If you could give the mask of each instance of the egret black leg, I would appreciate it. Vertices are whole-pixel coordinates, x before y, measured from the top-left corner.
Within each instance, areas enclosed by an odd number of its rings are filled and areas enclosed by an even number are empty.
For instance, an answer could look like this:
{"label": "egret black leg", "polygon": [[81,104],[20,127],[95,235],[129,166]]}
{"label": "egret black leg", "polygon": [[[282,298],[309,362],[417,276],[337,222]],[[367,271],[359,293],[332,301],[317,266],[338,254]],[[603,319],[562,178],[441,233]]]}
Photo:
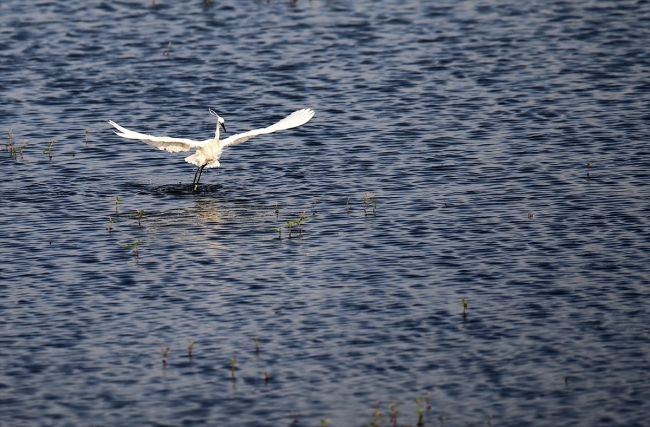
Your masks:
{"label": "egret black leg", "polygon": [[203,170],[205,166],[204,164],[203,166],[201,166],[198,172],[198,178],[197,178],[195,183],[193,187],[193,191],[198,191],[198,186],[202,173]]}
{"label": "egret black leg", "polygon": [[197,167],[193,181],[192,187],[192,191],[195,191],[195,187],[196,181],[200,168],[201,167]]}

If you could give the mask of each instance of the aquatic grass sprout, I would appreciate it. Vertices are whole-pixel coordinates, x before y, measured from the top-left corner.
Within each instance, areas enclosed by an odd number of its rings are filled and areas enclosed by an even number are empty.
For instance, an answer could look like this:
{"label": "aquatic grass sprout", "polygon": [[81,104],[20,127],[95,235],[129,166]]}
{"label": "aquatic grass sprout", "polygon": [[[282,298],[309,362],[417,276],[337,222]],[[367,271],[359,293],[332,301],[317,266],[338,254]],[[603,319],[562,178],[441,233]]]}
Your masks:
{"label": "aquatic grass sprout", "polygon": [[53,156],[52,153],[52,147],[56,140],[54,139],[52,139],[47,148],[43,150],[42,154],[46,154],[47,153],[49,157],[50,162],[51,161]]}
{"label": "aquatic grass sprout", "polygon": [[300,216],[296,221],[296,225],[298,226],[299,230],[299,234],[302,234],[302,223],[314,217],[312,216],[305,216],[306,211],[303,211]]}
{"label": "aquatic grass sprout", "polygon": [[235,372],[237,368],[237,357],[233,357],[231,360],[231,377],[234,378],[235,376]]}
{"label": "aquatic grass sprout", "polygon": [[116,215],[118,212],[118,207],[120,200],[119,201],[119,196],[116,196],[115,199],[115,205]]}
{"label": "aquatic grass sprout", "polygon": [[278,234],[278,239],[282,240],[282,230],[279,228],[270,228],[269,231],[277,232]]}
{"label": "aquatic grass sprout", "polygon": [[367,214],[367,211],[368,207],[372,206],[373,208],[373,214],[376,214],[376,209],[375,194],[371,192],[366,192],[362,199],[364,204],[364,214]]}
{"label": "aquatic grass sprout", "polygon": [[402,414],[399,410],[399,406],[401,406],[403,402],[397,402],[393,401],[393,405],[391,405],[390,409],[392,416],[392,422],[393,426],[397,427],[397,421],[398,415]]}
{"label": "aquatic grass sprout", "polygon": [[386,419],[385,417],[381,415],[381,412],[377,409],[376,409],[373,415],[373,419],[368,421],[367,423],[372,427],[379,427],[383,424]]}
{"label": "aquatic grass sprout", "polygon": [[137,216],[138,224],[139,225],[141,225],[141,218],[143,217],[144,211],[145,210],[136,210],[135,212],[130,215],[129,214],[129,218],[133,218],[133,217]]}
{"label": "aquatic grass sprout", "polygon": [[415,402],[417,406],[417,410],[418,418],[417,426],[423,426],[423,418],[424,410],[420,399],[419,397],[415,399]]}
{"label": "aquatic grass sprout", "polygon": [[191,341],[189,346],[188,347],[188,357],[192,358],[192,351],[195,344],[195,341]]}
{"label": "aquatic grass sprout", "polygon": [[113,227],[112,228],[113,222],[112,218],[113,217],[109,216],[109,222],[107,226],[108,227],[106,227],[109,232],[112,231]]}
{"label": "aquatic grass sprout", "polygon": [[23,154],[24,154],[23,151],[27,146],[28,144],[28,140],[26,139],[23,140],[23,144],[22,146],[18,148],[20,153],[20,158],[23,159],[24,159]]}
{"label": "aquatic grass sprout", "polygon": [[461,300],[463,308],[463,317],[466,317],[467,315],[468,304],[467,303],[464,297],[462,297]]}
{"label": "aquatic grass sprout", "polygon": [[291,238],[292,236],[292,227],[297,224],[295,220],[289,220],[287,221],[286,222],[286,226],[289,236],[287,237]]}
{"label": "aquatic grass sprout", "polygon": [[123,245],[123,248],[127,249],[134,248],[133,252],[136,259],[137,257],[138,259],[139,255],[138,247],[142,240],[137,238],[135,242],[131,244],[127,244]]}
{"label": "aquatic grass sprout", "polygon": [[254,338],[255,346],[255,351],[258,352],[259,352],[259,347],[260,341],[258,337],[256,337]]}
{"label": "aquatic grass sprout", "polygon": [[164,343],[161,343],[162,362],[163,365],[166,365],[167,361],[167,357],[172,350],[168,347],[165,347]]}

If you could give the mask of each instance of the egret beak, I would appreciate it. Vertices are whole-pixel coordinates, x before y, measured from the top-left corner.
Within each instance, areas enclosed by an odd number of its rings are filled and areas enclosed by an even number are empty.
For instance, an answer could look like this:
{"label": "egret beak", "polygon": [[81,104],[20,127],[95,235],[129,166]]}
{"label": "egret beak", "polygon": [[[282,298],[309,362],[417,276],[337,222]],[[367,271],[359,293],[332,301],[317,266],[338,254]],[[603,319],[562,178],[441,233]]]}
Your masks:
{"label": "egret beak", "polygon": [[220,123],[221,127],[223,128],[224,132],[227,132],[226,128],[224,123]]}

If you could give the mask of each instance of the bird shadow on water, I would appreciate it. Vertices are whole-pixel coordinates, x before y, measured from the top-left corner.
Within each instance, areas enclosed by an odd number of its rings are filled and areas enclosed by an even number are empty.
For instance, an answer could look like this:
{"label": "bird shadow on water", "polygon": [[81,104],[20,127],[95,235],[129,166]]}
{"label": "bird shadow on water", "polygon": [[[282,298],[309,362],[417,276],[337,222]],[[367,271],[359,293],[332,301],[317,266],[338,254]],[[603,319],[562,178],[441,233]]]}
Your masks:
{"label": "bird shadow on water", "polygon": [[210,194],[218,194],[224,188],[222,184],[201,184],[196,191],[192,191],[191,184],[171,184],[169,185],[165,185],[150,187],[149,192],[156,194],[166,194],[177,195],[181,194],[185,195]]}
{"label": "bird shadow on water", "polygon": [[164,184],[160,185],[130,183],[125,185],[125,189],[128,191],[133,191],[139,194],[168,195],[188,195],[195,196],[201,194],[219,194],[224,187],[222,184],[202,184],[196,191],[192,191],[191,183]]}

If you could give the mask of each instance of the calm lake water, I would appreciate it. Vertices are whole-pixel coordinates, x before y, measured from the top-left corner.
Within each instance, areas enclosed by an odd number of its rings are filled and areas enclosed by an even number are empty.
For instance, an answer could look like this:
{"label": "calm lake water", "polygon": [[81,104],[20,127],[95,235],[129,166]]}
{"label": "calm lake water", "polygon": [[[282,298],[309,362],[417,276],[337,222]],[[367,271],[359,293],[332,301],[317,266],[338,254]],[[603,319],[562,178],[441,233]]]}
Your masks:
{"label": "calm lake water", "polygon": [[[425,426],[647,426],[650,407],[650,7],[649,1],[368,0],[213,1],[43,1],[3,0],[0,4],[0,420],[1,426],[290,426],[295,412],[298,426],[364,426],[380,411],[377,423],[387,426],[395,408],[399,425],[417,425],[419,396]],[[225,118],[229,134],[269,125],[300,108],[314,108],[317,116],[300,128],[262,136],[225,150],[221,168],[205,171],[200,193],[188,192],[195,171],[182,157],[112,134],[108,119],[144,133],[204,139],[213,135],[215,123],[208,106]],[[271,231],[303,213],[312,217],[290,239]],[[375,193],[376,213],[364,209],[364,193]],[[160,344],[172,349],[163,365]],[[138,242],[138,257],[126,246]],[[464,318],[461,297],[470,306]],[[145,211],[139,224],[135,210]]]}

